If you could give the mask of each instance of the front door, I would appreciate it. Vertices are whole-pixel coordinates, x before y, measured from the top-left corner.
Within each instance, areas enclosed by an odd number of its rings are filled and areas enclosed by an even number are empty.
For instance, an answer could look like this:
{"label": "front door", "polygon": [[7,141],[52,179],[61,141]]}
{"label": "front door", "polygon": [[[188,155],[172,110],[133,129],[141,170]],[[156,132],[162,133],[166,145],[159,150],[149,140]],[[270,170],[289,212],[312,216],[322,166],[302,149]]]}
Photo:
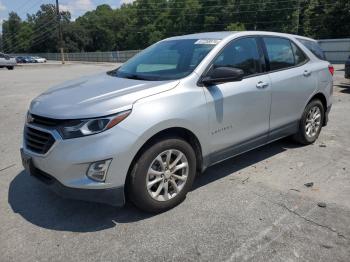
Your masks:
{"label": "front door", "polygon": [[271,100],[270,81],[268,76],[262,72],[263,56],[258,45],[258,40],[254,37],[248,37],[235,40],[225,47],[219,55],[214,61],[211,68],[226,66],[242,69],[245,74],[244,79],[240,81],[223,83],[207,87],[204,87],[208,110],[209,117],[211,153],[210,162],[213,163],[250,149],[266,142],[269,129],[269,117]]}

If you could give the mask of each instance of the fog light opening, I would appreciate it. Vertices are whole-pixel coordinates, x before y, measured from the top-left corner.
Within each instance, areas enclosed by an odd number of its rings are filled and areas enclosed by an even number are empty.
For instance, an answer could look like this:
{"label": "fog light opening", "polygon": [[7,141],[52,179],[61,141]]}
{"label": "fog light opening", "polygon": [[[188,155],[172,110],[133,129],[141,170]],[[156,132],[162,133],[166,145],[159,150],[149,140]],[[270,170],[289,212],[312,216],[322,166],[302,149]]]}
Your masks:
{"label": "fog light opening", "polygon": [[87,171],[86,175],[91,179],[98,182],[104,182],[106,179],[106,177],[110,163],[111,163],[112,159],[106,159],[108,160],[103,160],[91,163]]}

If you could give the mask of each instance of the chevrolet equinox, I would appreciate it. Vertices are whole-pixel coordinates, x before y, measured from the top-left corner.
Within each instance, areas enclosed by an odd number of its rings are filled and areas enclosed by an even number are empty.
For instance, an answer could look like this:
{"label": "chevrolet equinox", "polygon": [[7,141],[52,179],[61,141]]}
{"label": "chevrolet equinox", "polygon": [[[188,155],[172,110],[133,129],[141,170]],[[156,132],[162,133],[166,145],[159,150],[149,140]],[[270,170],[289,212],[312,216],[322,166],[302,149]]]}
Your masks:
{"label": "chevrolet equinox", "polygon": [[197,173],[203,172],[206,168],[219,162],[284,137],[291,136],[298,142],[305,145],[313,143],[319,136],[322,126],[326,125],[332,102],[334,68],[326,61],[315,40],[301,36],[269,32],[249,32],[218,32],[194,34],[174,37],[163,40],[149,47],[113,71],[81,78],[50,89],[33,100],[27,114],[21,151],[23,165],[28,173],[37,178],[54,191],[64,197],[99,202],[122,207],[128,198],[139,208],[149,212],[160,212],[171,208],[183,201],[191,187]]}

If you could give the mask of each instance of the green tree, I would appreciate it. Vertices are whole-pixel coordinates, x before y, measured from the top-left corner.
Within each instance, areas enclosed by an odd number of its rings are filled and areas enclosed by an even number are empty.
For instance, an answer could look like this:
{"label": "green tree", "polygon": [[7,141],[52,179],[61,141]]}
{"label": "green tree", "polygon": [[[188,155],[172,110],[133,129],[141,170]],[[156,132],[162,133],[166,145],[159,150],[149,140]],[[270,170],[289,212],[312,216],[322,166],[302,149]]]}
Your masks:
{"label": "green tree", "polygon": [[10,53],[15,51],[17,46],[20,44],[20,39],[18,38],[18,34],[20,30],[22,21],[20,17],[15,12],[11,12],[10,11],[8,20],[3,22],[2,26],[3,44],[3,48],[6,52]]}
{"label": "green tree", "polygon": [[115,36],[115,32],[118,28],[114,20],[114,13],[109,5],[100,5],[93,11],[88,12],[81,17],[76,20],[76,23],[85,31],[84,33],[91,39],[87,43],[85,47],[85,51],[107,51],[114,50],[116,46]]}
{"label": "green tree", "polygon": [[344,38],[350,36],[350,2],[345,0],[336,0],[331,2],[323,0],[311,0],[305,9],[304,19],[303,23],[304,31],[305,35],[316,38]]}
{"label": "green tree", "polygon": [[33,33],[33,29],[31,25],[28,22],[24,21],[21,25],[17,35],[18,42],[15,50],[13,50],[17,53],[24,53],[31,49],[31,42],[30,40]]}
{"label": "green tree", "polygon": [[[316,38],[332,38],[349,37],[350,27],[350,1],[345,0],[198,0],[137,0],[129,4],[124,4],[119,8],[113,9],[108,5],[100,5],[94,10],[87,12],[73,22],[69,12],[61,12],[61,20],[66,51],[70,52],[103,51],[142,49],[164,38],[173,36],[199,32],[231,30],[260,30],[295,33]],[[55,6],[51,4],[45,4],[34,14],[28,14],[24,21],[14,12],[10,13],[8,20],[3,22],[2,48],[8,52],[57,52],[59,41]]]}
{"label": "green tree", "polygon": [[225,30],[230,31],[242,31],[246,30],[245,27],[245,25],[241,23],[237,22],[236,23],[232,23],[228,25],[225,29]]}
{"label": "green tree", "polygon": [[41,5],[40,10],[37,11],[36,14],[31,17],[31,21],[33,28],[33,32],[30,40],[31,42],[30,52],[57,52],[58,48],[59,39],[58,38],[58,28],[56,12],[55,5],[51,4],[44,4],[46,5]]}

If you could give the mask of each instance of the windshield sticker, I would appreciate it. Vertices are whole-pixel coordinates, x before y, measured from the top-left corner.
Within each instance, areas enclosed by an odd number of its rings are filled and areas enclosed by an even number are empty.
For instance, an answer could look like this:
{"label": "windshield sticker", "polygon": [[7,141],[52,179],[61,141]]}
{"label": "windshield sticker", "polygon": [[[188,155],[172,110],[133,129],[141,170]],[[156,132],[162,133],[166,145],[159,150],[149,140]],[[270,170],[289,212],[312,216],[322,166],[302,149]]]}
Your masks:
{"label": "windshield sticker", "polygon": [[222,40],[216,39],[200,39],[196,41],[195,44],[200,45],[216,45]]}

